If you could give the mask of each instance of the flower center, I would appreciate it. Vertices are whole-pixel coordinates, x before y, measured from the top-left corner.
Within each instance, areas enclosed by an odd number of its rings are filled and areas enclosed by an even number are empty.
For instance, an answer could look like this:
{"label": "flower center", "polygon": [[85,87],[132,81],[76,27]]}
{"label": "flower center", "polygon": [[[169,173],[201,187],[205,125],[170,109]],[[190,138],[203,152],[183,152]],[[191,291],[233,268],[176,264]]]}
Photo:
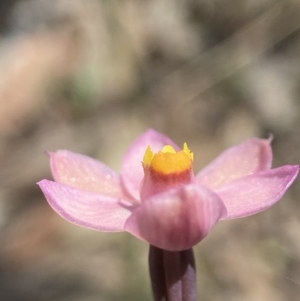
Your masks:
{"label": "flower center", "polygon": [[168,145],[164,146],[162,150],[154,154],[149,145],[147,148],[144,155],[143,162],[142,162],[144,167],[149,166],[154,171],[165,175],[179,173],[190,169],[193,161],[193,154],[188,148],[185,142],[182,150],[176,152],[172,146]]}

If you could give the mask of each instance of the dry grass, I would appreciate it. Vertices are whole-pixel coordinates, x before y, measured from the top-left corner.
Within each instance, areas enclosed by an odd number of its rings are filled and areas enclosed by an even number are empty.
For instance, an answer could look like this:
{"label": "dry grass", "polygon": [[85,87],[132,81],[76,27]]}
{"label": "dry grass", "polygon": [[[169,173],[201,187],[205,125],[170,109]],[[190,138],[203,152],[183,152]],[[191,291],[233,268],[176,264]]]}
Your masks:
{"label": "dry grass", "polygon": [[[1,37],[0,62],[0,233],[2,242],[0,248],[0,300],[57,300],[151,300],[147,266],[147,246],[126,234],[105,234],[78,228],[60,219],[49,207],[35,184],[39,179],[51,177],[44,150],[68,149],[94,156],[118,170],[122,154],[133,139],[148,127],[164,132],[181,145],[185,140],[196,155],[195,170],[200,169],[224,149],[251,136],[267,137],[270,132],[274,134],[274,165],[297,164],[300,160],[300,111],[299,107],[300,49],[300,8],[296,1],[245,1],[237,6],[235,1],[200,1],[195,0],[175,1],[167,0],[137,1],[58,0],[49,2],[43,0],[19,1],[11,13],[12,30]],[[300,221],[298,196],[300,192],[298,180],[282,201],[268,211],[245,219],[219,223],[206,239],[196,247],[200,300],[246,300],[298,301],[300,289]]]}

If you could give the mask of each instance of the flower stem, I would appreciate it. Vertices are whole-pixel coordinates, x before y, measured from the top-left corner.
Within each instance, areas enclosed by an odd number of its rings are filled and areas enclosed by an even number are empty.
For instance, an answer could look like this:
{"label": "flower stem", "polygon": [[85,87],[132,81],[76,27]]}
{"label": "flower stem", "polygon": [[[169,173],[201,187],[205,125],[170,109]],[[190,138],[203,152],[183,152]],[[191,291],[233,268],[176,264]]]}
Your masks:
{"label": "flower stem", "polygon": [[149,267],[153,293],[155,301],[196,301],[196,273],[194,255],[192,249],[175,252],[163,250],[151,245],[150,244],[149,257]]}

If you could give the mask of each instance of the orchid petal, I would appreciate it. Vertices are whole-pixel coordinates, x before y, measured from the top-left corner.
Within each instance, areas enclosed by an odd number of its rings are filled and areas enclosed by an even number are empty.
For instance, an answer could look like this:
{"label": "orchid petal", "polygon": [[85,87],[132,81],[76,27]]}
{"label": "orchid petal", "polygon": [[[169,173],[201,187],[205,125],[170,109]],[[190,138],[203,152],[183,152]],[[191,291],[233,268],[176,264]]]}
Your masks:
{"label": "orchid petal", "polygon": [[162,249],[172,251],[178,251],[190,248],[202,240],[221,217],[226,215],[226,209],[220,198],[212,191],[204,187],[193,185],[187,185],[154,196],[145,201],[134,211],[125,224],[125,230],[137,237],[150,243],[150,244]]}
{"label": "orchid petal", "polygon": [[123,193],[120,182],[120,176],[104,164],[89,157],[66,150],[60,150],[54,153],[49,152],[50,158],[50,164],[54,180],[60,183],[69,185],[82,190],[91,191],[101,193],[108,196],[119,197],[123,197]]}
{"label": "orchid petal", "polygon": [[295,179],[299,170],[299,166],[291,166],[287,165],[272,170],[264,171],[251,175],[246,176],[240,179],[234,181],[220,188],[215,190],[223,201],[227,209],[228,215],[224,219],[230,219],[243,217],[255,214],[268,208],[280,200],[280,199]]}
{"label": "orchid petal", "polygon": [[214,189],[224,185],[236,179],[243,177],[252,173],[267,170],[271,167],[272,157],[272,152],[270,144],[271,139],[264,139],[252,138],[238,145],[228,149],[222,153],[196,176],[197,183],[198,183],[211,189]]}
{"label": "orchid petal", "polygon": [[70,222],[84,227],[102,231],[109,231],[113,232],[124,231],[124,225],[131,212],[130,207],[126,207],[121,204],[122,200],[92,192],[85,191],[74,188],[70,186],[55,182],[46,180],[43,180],[38,183],[46,198],[51,207],[61,216],[65,219]]}
{"label": "orchid petal", "polygon": [[143,178],[144,174],[141,161],[142,162],[145,151],[149,145],[153,151],[153,152],[157,152],[162,149],[166,145],[171,145],[175,150],[179,150],[179,147],[170,139],[164,135],[153,130],[149,129],[137,138],[131,145],[125,154],[123,158],[121,172],[123,184],[127,191],[134,199],[139,200],[139,192],[140,184]]}

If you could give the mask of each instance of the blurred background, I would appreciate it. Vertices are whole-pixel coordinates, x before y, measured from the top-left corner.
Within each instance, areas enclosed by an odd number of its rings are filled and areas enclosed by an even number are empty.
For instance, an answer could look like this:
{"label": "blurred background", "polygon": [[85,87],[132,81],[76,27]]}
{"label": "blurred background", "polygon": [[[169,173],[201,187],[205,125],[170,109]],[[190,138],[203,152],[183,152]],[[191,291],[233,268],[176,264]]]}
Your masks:
{"label": "blurred background", "polygon": [[[152,300],[147,267],[148,246],[125,233],[107,234],[80,228],[66,222],[52,211],[35,183],[44,178],[52,179],[45,150],[67,149],[94,157],[119,171],[122,156],[130,143],[147,128],[151,127],[169,136],[178,144],[187,143],[195,155],[195,172],[203,167],[223,150],[253,136],[266,138],[273,133],[274,166],[300,163],[300,2],[291,0],[226,0],[126,0],[1,0],[0,5],[0,288],[0,301],[41,301]],[[218,223],[205,240],[195,247],[197,264],[199,300],[229,301],[294,301],[299,300],[300,284],[300,186],[297,180],[280,203],[263,213],[243,219]]]}

